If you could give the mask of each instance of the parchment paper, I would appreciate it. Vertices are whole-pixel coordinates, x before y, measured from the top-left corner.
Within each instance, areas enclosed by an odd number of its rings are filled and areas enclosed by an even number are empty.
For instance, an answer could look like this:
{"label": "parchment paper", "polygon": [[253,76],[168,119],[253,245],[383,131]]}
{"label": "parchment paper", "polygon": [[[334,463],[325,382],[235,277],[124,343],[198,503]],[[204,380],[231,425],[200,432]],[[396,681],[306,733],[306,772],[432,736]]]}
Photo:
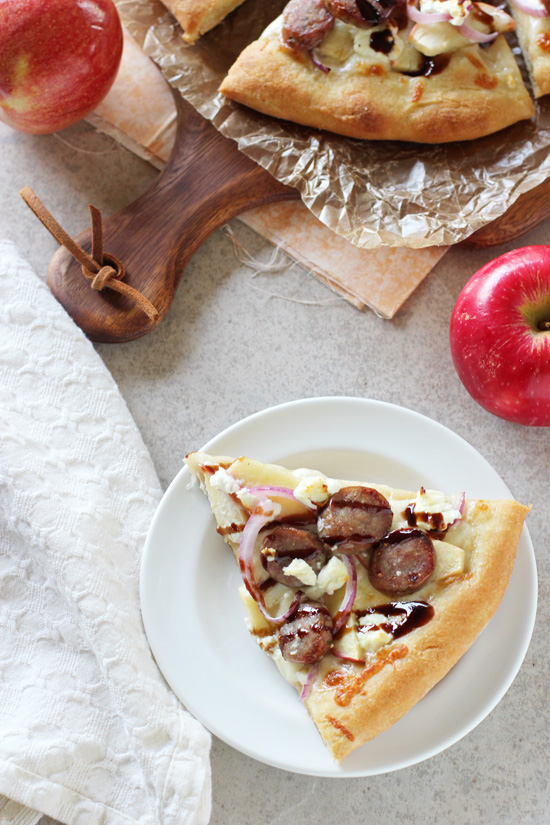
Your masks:
{"label": "parchment paper", "polygon": [[[268,117],[225,99],[217,90],[228,69],[245,45],[258,37],[268,23],[280,13],[287,0],[248,0],[220,25],[191,47],[182,41],[180,27],[158,0],[118,0],[117,5],[122,19],[147,54],[159,65],[166,77],[201,114],[211,120],[219,131],[238,142],[239,148],[284,183],[299,189],[304,203],[321,222],[358,247],[403,246],[416,248],[457,243],[504,213],[519,196],[540,184],[550,175],[550,99],[536,103],[536,117],[475,141],[432,146],[394,142],[353,140]],[[522,60],[518,47],[514,49],[521,66]]]}
{"label": "parchment paper", "polygon": [[[278,252],[267,267],[271,272],[293,266],[292,261],[297,261],[340,296],[360,310],[370,308],[382,318],[391,318],[442,257],[448,248],[443,246],[418,249],[381,247],[377,249],[360,249],[326,227],[298,200],[287,200],[263,205],[238,215],[238,219],[286,254],[280,256]],[[97,108],[87,119],[94,127],[110,135],[123,146],[144,158],[161,170],[170,156],[176,135],[176,105],[169,85],[157,65],[147,57],[127,29],[123,26],[124,44],[121,64],[112,88]],[[250,268],[252,279],[266,267],[247,252],[227,226],[226,231],[231,233],[237,258]],[[294,300],[291,296],[278,295],[286,300]]]}

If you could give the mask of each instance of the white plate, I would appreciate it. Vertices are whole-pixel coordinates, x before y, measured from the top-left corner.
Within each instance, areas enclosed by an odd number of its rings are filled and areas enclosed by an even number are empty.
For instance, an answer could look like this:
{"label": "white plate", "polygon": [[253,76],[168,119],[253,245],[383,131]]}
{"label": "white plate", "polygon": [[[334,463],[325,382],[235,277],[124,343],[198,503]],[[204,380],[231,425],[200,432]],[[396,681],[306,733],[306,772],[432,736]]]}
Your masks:
{"label": "white plate", "polygon": [[[479,724],[504,695],[518,671],[527,650],[535,620],[537,589],[535,557],[527,529],[523,530],[512,578],[500,608],[479,638],[446,677],[394,726],[346,758],[340,767],[333,762],[293,688],[284,681],[273,664],[248,635],[237,590],[241,578],[231,552],[216,532],[207,499],[197,486],[189,488],[190,474],[185,467],[170,485],[150,526],[141,567],[141,604],[146,633],[160,669],[179,699],[211,732],[240,751],[270,765],[295,772],[330,777],[367,776],[391,771],[419,762],[449,747]],[[213,454],[248,455],[260,460],[318,469],[332,476],[384,483],[404,489],[417,489],[420,485],[449,492],[466,490],[470,498],[512,498],[510,491],[488,462],[464,440],[433,420],[394,405],[364,399],[335,397],[298,401],[271,408],[235,424],[210,441],[203,449]]]}

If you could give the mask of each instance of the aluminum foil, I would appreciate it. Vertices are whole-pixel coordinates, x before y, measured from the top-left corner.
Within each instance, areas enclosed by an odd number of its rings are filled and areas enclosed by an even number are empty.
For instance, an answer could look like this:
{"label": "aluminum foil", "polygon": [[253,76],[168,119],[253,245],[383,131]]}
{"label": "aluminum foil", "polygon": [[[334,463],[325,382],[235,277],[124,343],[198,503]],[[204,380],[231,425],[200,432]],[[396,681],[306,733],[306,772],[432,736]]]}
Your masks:
{"label": "aluminum foil", "polygon": [[[217,90],[225,74],[245,45],[254,40],[281,11],[287,0],[248,0],[215,29],[191,46],[183,42],[177,22],[158,0],[116,0],[123,22],[145,51],[159,66],[170,83],[223,134],[237,141],[240,149],[282,182],[298,189],[305,205],[325,225],[358,247],[405,246],[414,248],[456,244],[505,213],[520,195],[534,188],[550,176],[550,99],[536,103],[536,117],[479,140],[434,146],[381,141],[359,141],[311,129],[257,113],[224,98]],[[515,45],[514,52],[522,66],[521,54]]]}

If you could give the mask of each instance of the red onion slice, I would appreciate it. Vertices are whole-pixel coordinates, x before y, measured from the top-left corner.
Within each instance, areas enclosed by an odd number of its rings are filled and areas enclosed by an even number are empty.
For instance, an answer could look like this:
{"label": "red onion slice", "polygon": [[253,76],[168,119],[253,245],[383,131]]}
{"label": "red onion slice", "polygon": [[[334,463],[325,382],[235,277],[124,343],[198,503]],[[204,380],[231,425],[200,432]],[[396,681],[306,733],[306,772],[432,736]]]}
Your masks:
{"label": "red onion slice", "polygon": [[249,593],[256,602],[261,613],[268,621],[274,624],[282,624],[298,607],[302,594],[301,590],[297,591],[289,608],[282,614],[278,616],[272,616],[265,607],[263,601],[263,596],[254,578],[253,565],[253,555],[255,543],[259,533],[263,527],[273,520],[275,510],[272,502],[265,498],[260,500],[257,506],[250,516],[241,534],[239,548],[239,564],[243,581]]}
{"label": "red onion slice", "polygon": [[498,32],[488,33],[484,33],[474,28],[468,23],[464,22],[461,26],[457,27],[457,31],[472,42],[481,43],[487,43],[492,41],[498,37]]}
{"label": "red onion slice", "polygon": [[337,648],[333,647],[330,652],[333,655],[341,660],[356,664],[364,664],[367,659],[359,659],[354,657],[348,656],[340,652]]}
{"label": "red onion slice", "polygon": [[321,71],[326,74],[330,73],[331,69],[323,63],[320,60],[316,55],[314,50],[310,50],[310,56],[312,61],[315,67]]}
{"label": "red onion slice", "polygon": [[264,497],[272,496],[280,498],[287,498],[293,500],[309,509],[317,510],[314,504],[310,503],[309,505],[297,499],[292,489],[288,488],[269,485],[264,485],[262,486],[249,487],[244,488],[246,492],[258,497]]}
{"label": "red onion slice", "polygon": [[348,573],[348,579],[341,605],[333,620],[333,635],[335,635],[347,621],[354,603],[357,591],[357,572],[354,561],[352,556],[344,554],[340,557],[347,569]]}
{"label": "red onion slice", "polygon": [[462,517],[464,513],[465,505],[465,493],[464,492],[460,493],[457,493],[451,496],[451,501],[453,509],[457,509],[460,514],[460,516],[447,524],[447,528],[453,525],[459,521]]}
{"label": "red onion slice", "polygon": [[429,13],[420,11],[420,10],[415,2],[407,2],[407,14],[410,19],[417,23],[435,23],[448,21],[452,19],[452,15],[447,12],[437,12]]}
{"label": "red onion slice", "polygon": [[538,18],[550,16],[544,5],[538,0],[512,0],[512,5],[514,5],[521,11],[530,16]]}
{"label": "red onion slice", "polygon": [[268,498],[260,499],[258,504],[248,519],[241,534],[239,548],[239,565],[244,583],[248,591],[255,601],[261,604],[263,600],[261,592],[255,581],[253,573],[253,553],[256,540],[261,529],[273,519],[275,510],[272,502]]}
{"label": "red onion slice", "polygon": [[300,694],[299,700],[304,701],[308,697],[318,672],[319,664],[315,662],[310,668]]}
{"label": "red onion slice", "polygon": [[272,616],[265,607],[262,601],[257,602],[260,611],[266,620],[274,624],[279,625],[283,624],[296,610],[300,603],[302,592],[303,591],[297,590],[290,607],[282,614],[278,616]]}

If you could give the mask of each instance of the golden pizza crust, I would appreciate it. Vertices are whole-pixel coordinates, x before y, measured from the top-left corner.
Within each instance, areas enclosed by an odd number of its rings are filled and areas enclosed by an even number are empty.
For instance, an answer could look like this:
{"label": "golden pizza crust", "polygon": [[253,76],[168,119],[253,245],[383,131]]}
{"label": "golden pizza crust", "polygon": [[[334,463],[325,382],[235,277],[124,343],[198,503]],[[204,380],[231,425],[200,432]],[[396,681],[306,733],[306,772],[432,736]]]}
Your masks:
{"label": "golden pizza crust", "polygon": [[382,55],[379,64],[366,63],[355,57],[341,68],[334,68],[327,74],[315,67],[309,55],[293,52],[281,44],[278,26],[272,25],[260,39],[249,45],[241,54],[222,83],[219,90],[227,97],[269,115],[355,138],[438,143],[472,139],[492,133],[521,120],[531,118],[534,113],[533,103],[523,83],[519,69],[505,39],[501,35],[484,50],[474,44],[451,53],[448,65],[441,71],[429,77],[407,75],[384,68]]}
{"label": "golden pizza crust", "polygon": [[216,26],[231,12],[245,0],[163,0],[163,4],[171,11],[183,29],[183,39],[189,43],[193,43],[202,35]]}
{"label": "golden pizza crust", "polygon": [[537,98],[550,93],[550,17],[536,18],[526,14],[520,10],[512,3],[509,10],[516,22],[516,32],[528,69],[533,86],[534,93]]}
{"label": "golden pizza crust", "polygon": [[[349,674],[344,684],[331,687],[322,680],[306,701],[306,705],[324,740],[338,762],[358,746],[372,739],[397,721],[446,675],[473,643],[495,612],[503,597],[512,571],[522,526],[529,508],[512,501],[474,501],[467,503],[466,519],[476,532],[469,573],[440,589],[430,600],[435,612],[430,622],[412,633],[394,641],[385,652],[388,658],[379,671],[362,682],[361,675],[366,668],[355,665],[344,668],[335,662],[335,669]],[[341,702],[352,696],[349,704],[338,704],[338,691],[344,692]],[[362,689],[353,695],[353,679]],[[350,681],[350,693],[341,690]],[[415,597],[422,598],[420,591]]]}
{"label": "golden pizza crust", "polygon": [[[430,621],[368,655],[364,664],[344,661],[328,653],[321,662],[310,692],[304,703],[331,754],[338,761],[392,725],[420,700],[458,661],[475,640],[497,609],[508,585],[523,524],[529,508],[512,500],[483,501],[467,500],[462,518],[446,532],[441,543],[464,550],[464,564],[459,574],[441,576],[410,596],[400,600],[423,600],[435,609]],[[185,460],[208,496],[220,533],[238,556],[239,537],[249,513],[239,500],[211,480],[221,466],[246,486],[269,485],[296,489],[301,476],[278,465],[262,464],[246,458],[214,457],[192,452]],[[274,649],[262,643],[270,626],[257,610],[255,617],[253,600],[245,593],[243,601],[247,609],[251,632],[263,649],[272,654]],[[408,500],[415,498],[416,493],[389,488],[384,485],[361,482],[364,486],[375,487],[400,508]],[[362,595],[363,602],[375,607],[393,600],[370,587],[371,592]],[[291,516],[303,506],[291,500],[273,497],[284,508],[278,518]],[[358,482],[337,482],[344,487]]]}

